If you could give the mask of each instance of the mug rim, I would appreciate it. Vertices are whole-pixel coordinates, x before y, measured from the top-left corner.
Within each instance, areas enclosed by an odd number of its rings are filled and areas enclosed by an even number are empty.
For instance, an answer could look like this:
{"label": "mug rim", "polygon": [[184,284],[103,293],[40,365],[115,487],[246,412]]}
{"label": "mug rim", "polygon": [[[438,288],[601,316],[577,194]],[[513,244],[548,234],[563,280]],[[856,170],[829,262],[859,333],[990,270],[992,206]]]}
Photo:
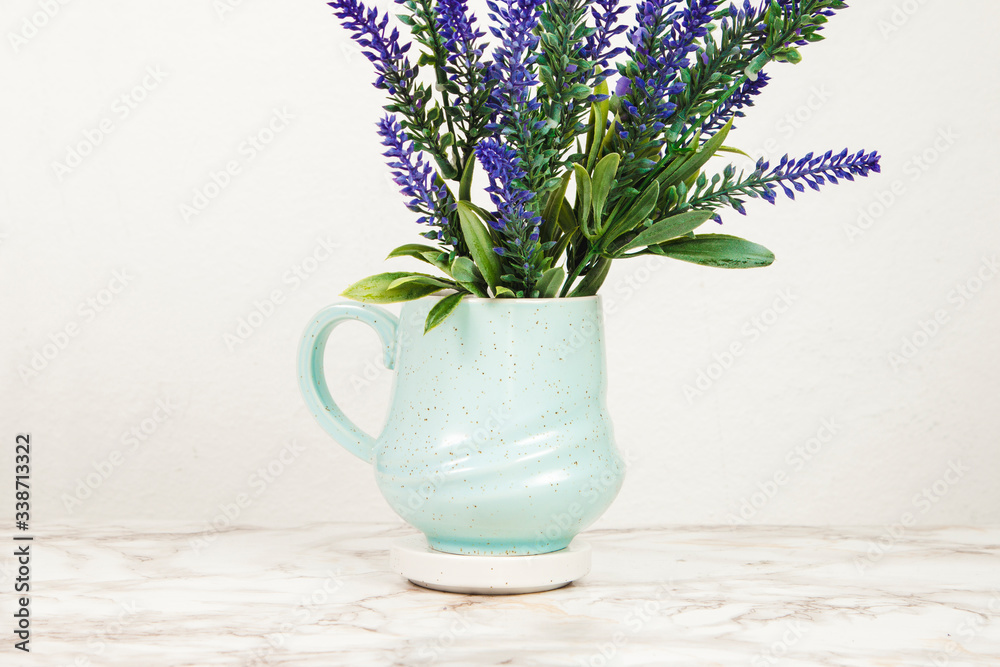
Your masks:
{"label": "mug rim", "polygon": [[[528,302],[532,303],[559,302],[600,301],[602,296],[596,293],[595,295],[572,297],[523,298],[515,298],[480,297],[468,295],[462,299],[462,303],[479,303],[488,302],[509,303]],[[424,299],[441,299],[453,295],[451,294],[431,294],[412,301],[410,303]]]}

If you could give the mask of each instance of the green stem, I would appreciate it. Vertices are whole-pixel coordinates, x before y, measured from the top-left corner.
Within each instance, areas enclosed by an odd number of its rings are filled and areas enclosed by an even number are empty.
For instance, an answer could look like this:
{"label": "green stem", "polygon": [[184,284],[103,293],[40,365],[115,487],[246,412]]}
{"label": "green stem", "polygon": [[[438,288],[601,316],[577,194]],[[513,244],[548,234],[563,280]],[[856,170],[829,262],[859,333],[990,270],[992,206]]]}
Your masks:
{"label": "green stem", "polygon": [[[458,169],[458,174],[454,180],[460,180],[463,166],[458,147],[458,139],[454,128],[452,116],[450,109],[448,93],[442,89],[442,103],[449,132],[453,136],[452,153]],[[439,69],[439,84],[441,78],[442,70]]]}
{"label": "green stem", "polygon": [[560,298],[565,298],[569,292],[572,285],[583,269],[595,255],[594,251],[592,249],[588,249],[588,251],[583,259],[573,270],[568,276],[564,284],[560,294]]}
{"label": "green stem", "polygon": [[[444,66],[448,53],[438,31],[435,8],[430,0],[421,0],[420,5],[422,9],[422,19],[430,37],[430,47],[433,53],[436,81],[442,87],[448,82],[447,75]],[[441,88],[442,112],[445,118],[449,132],[455,138],[452,147],[452,154],[457,166],[457,176],[451,180],[460,180],[463,164],[460,160],[457,145],[457,138],[455,131],[448,93]]]}

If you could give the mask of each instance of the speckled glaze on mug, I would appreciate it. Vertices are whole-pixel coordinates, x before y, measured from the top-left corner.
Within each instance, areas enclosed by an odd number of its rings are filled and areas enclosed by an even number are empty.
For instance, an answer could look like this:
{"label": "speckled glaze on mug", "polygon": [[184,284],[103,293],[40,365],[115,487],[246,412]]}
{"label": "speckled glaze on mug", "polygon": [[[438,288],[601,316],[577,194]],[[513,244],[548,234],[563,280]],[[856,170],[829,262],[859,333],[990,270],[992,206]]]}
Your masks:
{"label": "speckled glaze on mug", "polygon": [[[304,334],[299,354],[300,386],[308,406],[322,427],[349,451],[374,464],[378,486],[389,504],[403,519],[425,533],[432,548],[449,553],[481,555],[521,555],[547,553],[565,548],[577,533],[595,521],[613,501],[621,486],[625,467],[614,442],[611,422],[607,411],[603,317],[600,296],[562,299],[464,299],[451,316],[425,336],[424,318],[440,297],[430,297],[404,304],[399,318],[379,307],[350,303],[333,305],[318,313]],[[337,408],[327,388],[322,365],[327,340],[333,327],[346,320],[362,321],[376,330],[384,345],[385,367],[396,370],[391,403],[385,429],[376,439],[360,430]]]}

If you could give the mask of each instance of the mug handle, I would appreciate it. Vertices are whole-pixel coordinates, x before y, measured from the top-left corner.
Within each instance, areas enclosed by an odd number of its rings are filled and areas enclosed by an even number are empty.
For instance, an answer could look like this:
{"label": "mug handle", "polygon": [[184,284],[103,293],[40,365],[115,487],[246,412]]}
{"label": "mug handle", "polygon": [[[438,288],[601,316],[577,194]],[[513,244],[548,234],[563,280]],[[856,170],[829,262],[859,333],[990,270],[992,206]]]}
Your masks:
{"label": "mug handle", "polygon": [[355,425],[339,408],[330,394],[326,380],[323,366],[324,354],[329,336],[337,325],[350,320],[362,322],[373,328],[378,334],[384,346],[384,366],[390,370],[394,369],[398,318],[384,309],[366,305],[350,303],[332,305],[320,311],[306,329],[299,346],[298,365],[300,389],[311,412],[323,429],[350,452],[369,463],[373,462],[373,450],[375,439]]}

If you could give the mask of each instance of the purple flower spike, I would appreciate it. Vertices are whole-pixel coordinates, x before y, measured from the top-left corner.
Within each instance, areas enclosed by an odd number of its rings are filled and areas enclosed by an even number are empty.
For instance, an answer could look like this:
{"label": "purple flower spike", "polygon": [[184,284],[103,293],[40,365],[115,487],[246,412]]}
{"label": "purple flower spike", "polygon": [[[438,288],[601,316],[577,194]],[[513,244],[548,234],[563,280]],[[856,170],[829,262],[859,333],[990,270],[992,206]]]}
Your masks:
{"label": "purple flower spike", "polygon": [[[460,64],[465,72],[477,72],[483,68],[480,59],[483,53],[479,42],[486,34],[475,26],[476,18],[469,13],[466,0],[439,0],[438,7],[439,14],[437,20],[439,31],[448,54],[447,60],[451,67],[446,67],[449,71],[449,78],[453,81],[458,81],[461,75],[453,65]],[[473,83],[464,81],[466,93],[473,92]],[[480,79],[478,88],[482,88]]]}
{"label": "purple flower spike", "polygon": [[594,21],[594,33],[587,37],[586,46],[584,56],[605,68],[611,60],[624,52],[624,48],[620,47],[612,48],[611,43],[613,38],[625,31],[627,26],[619,24],[620,17],[628,10],[627,6],[621,4],[620,0],[595,0],[594,5],[591,9],[591,15]]}
{"label": "purple flower spike", "polygon": [[719,0],[688,0],[687,4],[678,0],[643,0],[636,9],[636,25],[627,35],[631,45],[627,50],[637,71],[628,73],[632,84],[622,100],[623,116],[628,137],[623,139],[625,152],[629,154],[647,142],[656,145],[662,142],[658,136],[677,108],[669,99],[685,90],[685,85],[680,79],[680,72],[689,66],[689,55],[696,50],[696,40],[706,35]]}
{"label": "purple flower spike", "polygon": [[490,71],[490,78],[497,82],[489,104],[498,119],[487,128],[494,131],[519,132],[523,126],[521,118],[538,109],[539,103],[530,97],[530,90],[539,83],[531,67],[537,59],[536,50],[538,38],[533,32],[538,21],[540,9],[545,0],[505,0],[502,5],[493,0],[487,0],[491,20],[496,24],[490,27],[491,33],[502,42],[494,51],[494,63]]}
{"label": "purple flower spike", "polygon": [[535,281],[538,263],[544,259],[539,240],[539,226],[543,220],[530,209],[535,194],[524,189],[521,182],[525,175],[515,149],[502,143],[493,137],[480,142],[475,149],[477,158],[488,176],[490,184],[487,190],[497,210],[496,220],[489,224],[500,233],[502,245],[496,249],[498,254],[508,259],[512,265],[520,269],[518,288],[529,292]]}
{"label": "purple flower spike", "polygon": [[444,244],[454,246],[455,233],[452,229],[448,214],[455,209],[455,204],[443,183],[434,185],[435,171],[424,159],[421,153],[414,153],[414,148],[394,116],[388,115],[378,121],[378,133],[382,140],[382,145],[388,149],[382,154],[389,159],[387,163],[392,171],[394,182],[399,186],[403,195],[409,198],[406,205],[409,210],[422,214],[418,219],[419,223],[438,228],[424,234],[425,237],[438,240]]}
{"label": "purple flower spike", "polygon": [[415,75],[414,71],[405,55],[410,49],[411,44],[400,45],[398,30],[394,29],[387,35],[388,15],[382,15],[381,20],[376,9],[367,7],[359,0],[335,0],[327,4],[335,10],[334,15],[340,19],[344,27],[352,33],[352,38],[362,49],[363,55],[374,65],[377,75],[375,87],[386,90],[392,95],[396,95],[400,87],[406,87]]}
{"label": "purple flower spike", "polygon": [[746,116],[742,109],[753,106],[755,97],[760,94],[770,81],[767,74],[760,72],[755,80],[747,80],[709,116],[705,123],[702,131],[705,136],[712,136],[721,129],[727,123],[729,118],[742,118]]}
{"label": "purple flower spike", "polygon": [[837,184],[841,178],[852,182],[857,177],[867,177],[871,172],[880,173],[880,156],[874,151],[869,153],[863,150],[855,154],[850,153],[845,149],[836,155],[829,151],[823,155],[815,156],[812,152],[797,160],[791,159],[786,154],[772,170],[767,161],[759,160],[752,178],[763,187],[761,197],[771,203],[775,203],[777,190],[780,186],[785,196],[795,199],[795,192],[805,192],[805,185],[817,191],[826,183]]}

